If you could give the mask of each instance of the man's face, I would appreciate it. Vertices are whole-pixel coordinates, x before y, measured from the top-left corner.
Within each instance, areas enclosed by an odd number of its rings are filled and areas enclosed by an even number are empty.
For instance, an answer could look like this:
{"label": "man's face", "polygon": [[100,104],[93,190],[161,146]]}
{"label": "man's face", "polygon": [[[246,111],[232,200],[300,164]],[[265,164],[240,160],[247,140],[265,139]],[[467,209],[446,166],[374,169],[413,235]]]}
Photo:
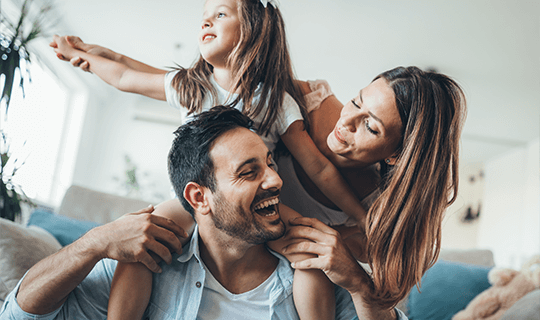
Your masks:
{"label": "man's face", "polygon": [[211,194],[211,207],[215,226],[230,236],[243,240],[251,244],[260,244],[280,238],[285,233],[285,227],[280,217],[277,204],[282,182],[273,167],[271,155],[267,148],[259,136],[245,128],[239,128],[227,132],[216,140],[210,152],[213,161],[217,185],[216,192]]}

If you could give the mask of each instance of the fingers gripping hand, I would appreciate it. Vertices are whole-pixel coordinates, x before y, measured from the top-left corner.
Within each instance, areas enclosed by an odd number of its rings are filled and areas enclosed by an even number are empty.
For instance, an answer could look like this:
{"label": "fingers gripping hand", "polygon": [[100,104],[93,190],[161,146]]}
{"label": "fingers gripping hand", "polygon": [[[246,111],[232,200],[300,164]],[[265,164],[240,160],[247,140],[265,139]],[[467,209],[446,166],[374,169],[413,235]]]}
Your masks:
{"label": "fingers gripping hand", "polygon": [[153,207],[149,207],[132,214],[127,214],[115,221],[100,227],[94,235],[95,240],[102,241],[104,250],[103,257],[114,259],[123,262],[141,262],[153,272],[161,272],[161,269],[149,252],[153,252],[167,263],[171,263],[172,259],[171,250],[181,254],[181,243],[178,237],[187,237],[187,233],[179,226],[171,220],[164,217],[151,214]]}
{"label": "fingers gripping hand", "polygon": [[86,72],[92,73],[89,68],[90,66],[88,62],[79,57],[75,57],[71,59],[70,62],[74,67],[78,67],[82,70]]}
{"label": "fingers gripping hand", "polygon": [[323,271],[332,282],[349,290],[354,290],[359,287],[358,282],[363,282],[368,281],[369,277],[354,258],[347,247],[343,242],[339,233],[316,219],[310,218],[299,218],[289,222],[292,226],[285,237],[298,238],[303,238],[304,241],[291,244],[284,248],[285,254],[302,253],[308,253],[316,255],[317,257],[295,262],[292,266],[297,269],[319,269]]}
{"label": "fingers gripping hand", "polygon": [[58,58],[65,61],[69,61],[76,53],[76,49],[72,48],[67,41],[67,37],[61,37],[57,35],[53,35],[53,41],[49,44],[54,50]]}
{"label": "fingers gripping hand", "polygon": [[67,36],[66,39],[69,45],[76,49],[86,52],[93,55],[100,56],[107,59],[114,60],[114,52],[107,48],[98,45],[92,44],[88,44],[82,41],[82,39],[76,36]]}
{"label": "fingers gripping hand", "polygon": [[[91,50],[98,46],[85,44],[80,37],[74,36],[66,36],[65,38],[67,43],[72,47],[81,51],[88,52],[86,53],[96,54]],[[88,61],[84,60],[80,57],[74,57],[69,61],[74,67],[78,67],[82,70],[86,72],[90,72],[89,68],[90,68]]]}

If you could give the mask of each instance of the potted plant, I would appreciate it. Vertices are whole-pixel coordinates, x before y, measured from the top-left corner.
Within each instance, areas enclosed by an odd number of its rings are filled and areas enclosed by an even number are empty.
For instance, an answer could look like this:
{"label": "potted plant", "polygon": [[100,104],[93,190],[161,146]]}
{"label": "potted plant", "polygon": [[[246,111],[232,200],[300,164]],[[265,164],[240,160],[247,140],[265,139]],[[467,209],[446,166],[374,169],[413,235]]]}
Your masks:
{"label": "potted plant", "polygon": [[2,127],[7,119],[11,98],[16,79],[20,79],[18,85],[21,89],[24,97],[24,82],[29,80],[28,66],[31,61],[31,55],[28,49],[28,44],[37,38],[45,35],[44,30],[47,23],[47,15],[53,6],[48,2],[37,8],[32,4],[34,0],[24,0],[15,23],[8,17],[4,9],[0,6],[0,78],[5,77],[1,88],[0,105],[0,159],[1,163],[0,180],[0,217],[14,220],[21,214],[21,202],[30,202],[20,187],[12,181],[14,176],[24,162],[13,156],[9,140]]}

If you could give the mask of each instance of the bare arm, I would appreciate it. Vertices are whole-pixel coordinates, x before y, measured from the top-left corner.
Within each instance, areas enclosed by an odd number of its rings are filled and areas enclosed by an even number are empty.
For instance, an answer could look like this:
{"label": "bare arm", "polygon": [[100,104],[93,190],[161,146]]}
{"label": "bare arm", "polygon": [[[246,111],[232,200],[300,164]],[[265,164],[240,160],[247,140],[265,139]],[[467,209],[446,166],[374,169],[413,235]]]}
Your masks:
{"label": "bare arm", "polygon": [[58,57],[65,60],[69,60],[79,57],[88,63],[90,71],[94,73],[107,83],[122,91],[140,94],[159,100],[165,100],[164,78],[166,71],[151,67],[127,57],[108,51],[105,57],[89,53],[71,46],[66,37],[60,37],[55,35],[51,44]]}
{"label": "bare arm", "polygon": [[[163,73],[163,70],[151,66],[130,58],[107,48],[94,44],[88,44],[82,41],[82,39],[76,36],[64,36],[64,38],[71,47],[88,53],[94,55],[109,59],[125,65],[130,68],[139,71],[149,73]],[[85,61],[79,57],[75,57],[70,60],[65,58],[63,55],[59,54],[58,58],[62,60],[69,61],[75,66],[80,67],[85,71],[89,71],[89,65],[87,61]],[[53,40],[50,44],[50,47],[57,48],[57,43]]]}
{"label": "bare arm", "polygon": [[318,269],[323,271],[332,282],[342,287],[350,293],[359,319],[388,320],[398,318],[394,309],[381,309],[369,300],[368,293],[373,289],[370,284],[371,280],[367,274],[354,258],[342,240],[338,232],[316,219],[312,218],[299,218],[290,221],[291,227],[285,238],[295,239],[307,239],[308,241],[300,242],[296,241],[282,250],[287,254],[292,254],[299,253],[316,255],[316,258],[309,258],[302,261],[297,261],[292,264],[293,268],[300,270],[307,269]]}
{"label": "bare arm", "polygon": [[128,214],[117,220],[91,230],[78,240],[56,253],[44,259],[32,267],[23,280],[17,294],[17,299],[20,306],[24,311],[34,314],[46,314],[59,308],[65,301],[70,292],[87,276],[97,262],[104,258],[109,258],[124,262],[141,262],[154,272],[161,272],[160,268],[148,253],[149,250],[155,253],[168,263],[172,262],[172,257],[169,248],[175,251],[181,252],[181,244],[178,237],[186,236],[185,232],[171,220],[150,214],[154,209],[150,207],[133,214]]}
{"label": "bare arm", "polygon": [[[112,283],[107,315],[110,320],[120,320],[141,319],[148,304],[150,299],[152,284],[152,272],[142,263],[118,263],[115,272]],[[178,199],[172,199],[157,205],[153,214],[168,218],[172,220],[190,235],[192,234],[195,224],[191,216],[183,207]],[[189,237],[183,237],[179,239],[183,245],[188,242]],[[158,263],[162,260],[158,256],[153,256]]]}
{"label": "bare arm", "polygon": [[[300,319],[334,319],[335,313],[335,301],[334,286],[320,270],[309,270],[298,270],[294,273],[293,286],[293,296],[296,308]],[[301,261],[305,259],[317,257],[316,255],[301,253],[284,254],[282,249],[291,243],[291,238],[283,237],[275,241],[269,242],[268,245],[272,250],[284,255],[291,262]],[[302,216],[292,209],[280,203],[279,208],[280,217],[287,227],[290,228],[289,221]],[[298,242],[303,241],[295,238],[293,241]]]}
{"label": "bare arm", "polygon": [[324,194],[326,196],[344,212],[358,221],[359,225],[363,226],[366,218],[366,212],[348,184],[337,169],[319,150],[309,135],[304,129],[302,121],[297,121],[290,125],[287,131],[281,137],[286,146],[291,153],[311,179]]}

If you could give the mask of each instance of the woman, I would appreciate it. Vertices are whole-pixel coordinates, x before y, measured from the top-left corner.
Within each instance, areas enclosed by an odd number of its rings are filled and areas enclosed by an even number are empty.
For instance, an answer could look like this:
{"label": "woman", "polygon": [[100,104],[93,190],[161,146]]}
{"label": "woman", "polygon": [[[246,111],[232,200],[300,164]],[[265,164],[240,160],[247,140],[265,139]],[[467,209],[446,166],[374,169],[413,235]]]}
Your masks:
{"label": "woman", "polygon": [[[318,258],[295,263],[295,268],[314,268],[323,270],[331,280],[349,290],[354,297],[358,288],[350,284],[361,283],[361,288],[370,287],[368,299],[382,307],[390,307],[397,304],[421,278],[424,273],[436,260],[440,251],[441,227],[444,210],[455,200],[458,184],[459,139],[466,112],[464,93],[452,79],[438,73],[424,72],[415,67],[404,68],[400,67],[380,74],[352,100],[342,107],[333,95],[323,101],[319,109],[310,113],[312,138],[321,150],[340,170],[361,199],[368,197],[375,199],[369,210],[366,222],[358,225],[365,228],[367,239],[366,253],[353,238],[361,236],[357,229],[348,227],[346,219],[334,227],[339,233],[313,219],[299,218],[296,223],[305,227],[294,227],[288,233],[288,238],[307,238],[315,243],[309,244],[304,242],[288,247],[285,253],[306,253],[319,254]],[[285,174],[281,171],[290,167],[285,159],[278,162],[284,183],[281,200],[287,205],[306,215],[320,207],[328,209],[328,216],[333,216],[332,206],[307,178],[298,166],[292,165],[294,170]],[[366,257],[373,273],[370,281],[351,256]],[[299,181],[307,195],[289,196],[288,183],[298,189],[295,179]]]}
{"label": "woman", "polygon": [[[323,154],[333,162],[369,211],[366,221],[352,221],[335,207],[316,187],[299,167],[282,160],[278,162],[284,184],[281,201],[305,215],[309,215],[314,207],[318,207],[323,217],[329,209],[325,223],[332,225],[356,258],[368,262],[372,270],[373,288],[370,292],[370,298],[382,307],[389,308],[397,304],[420,279],[425,271],[435,262],[440,249],[441,225],[444,209],[453,202],[457,193],[459,140],[465,113],[465,101],[463,93],[457,83],[445,76],[411,67],[393,69],[380,75],[355,98],[344,106],[332,95],[328,87],[323,86],[320,107],[310,113],[310,135]],[[85,44],[77,38],[79,49],[99,51],[100,47]],[[80,59],[73,59],[72,64],[88,71],[88,64]],[[287,185],[297,177],[300,185],[287,191]],[[299,197],[292,191],[301,189],[306,192]],[[308,93],[308,105],[319,105],[311,101]],[[312,90],[305,84],[305,92]],[[283,172],[289,166],[289,172]]]}

